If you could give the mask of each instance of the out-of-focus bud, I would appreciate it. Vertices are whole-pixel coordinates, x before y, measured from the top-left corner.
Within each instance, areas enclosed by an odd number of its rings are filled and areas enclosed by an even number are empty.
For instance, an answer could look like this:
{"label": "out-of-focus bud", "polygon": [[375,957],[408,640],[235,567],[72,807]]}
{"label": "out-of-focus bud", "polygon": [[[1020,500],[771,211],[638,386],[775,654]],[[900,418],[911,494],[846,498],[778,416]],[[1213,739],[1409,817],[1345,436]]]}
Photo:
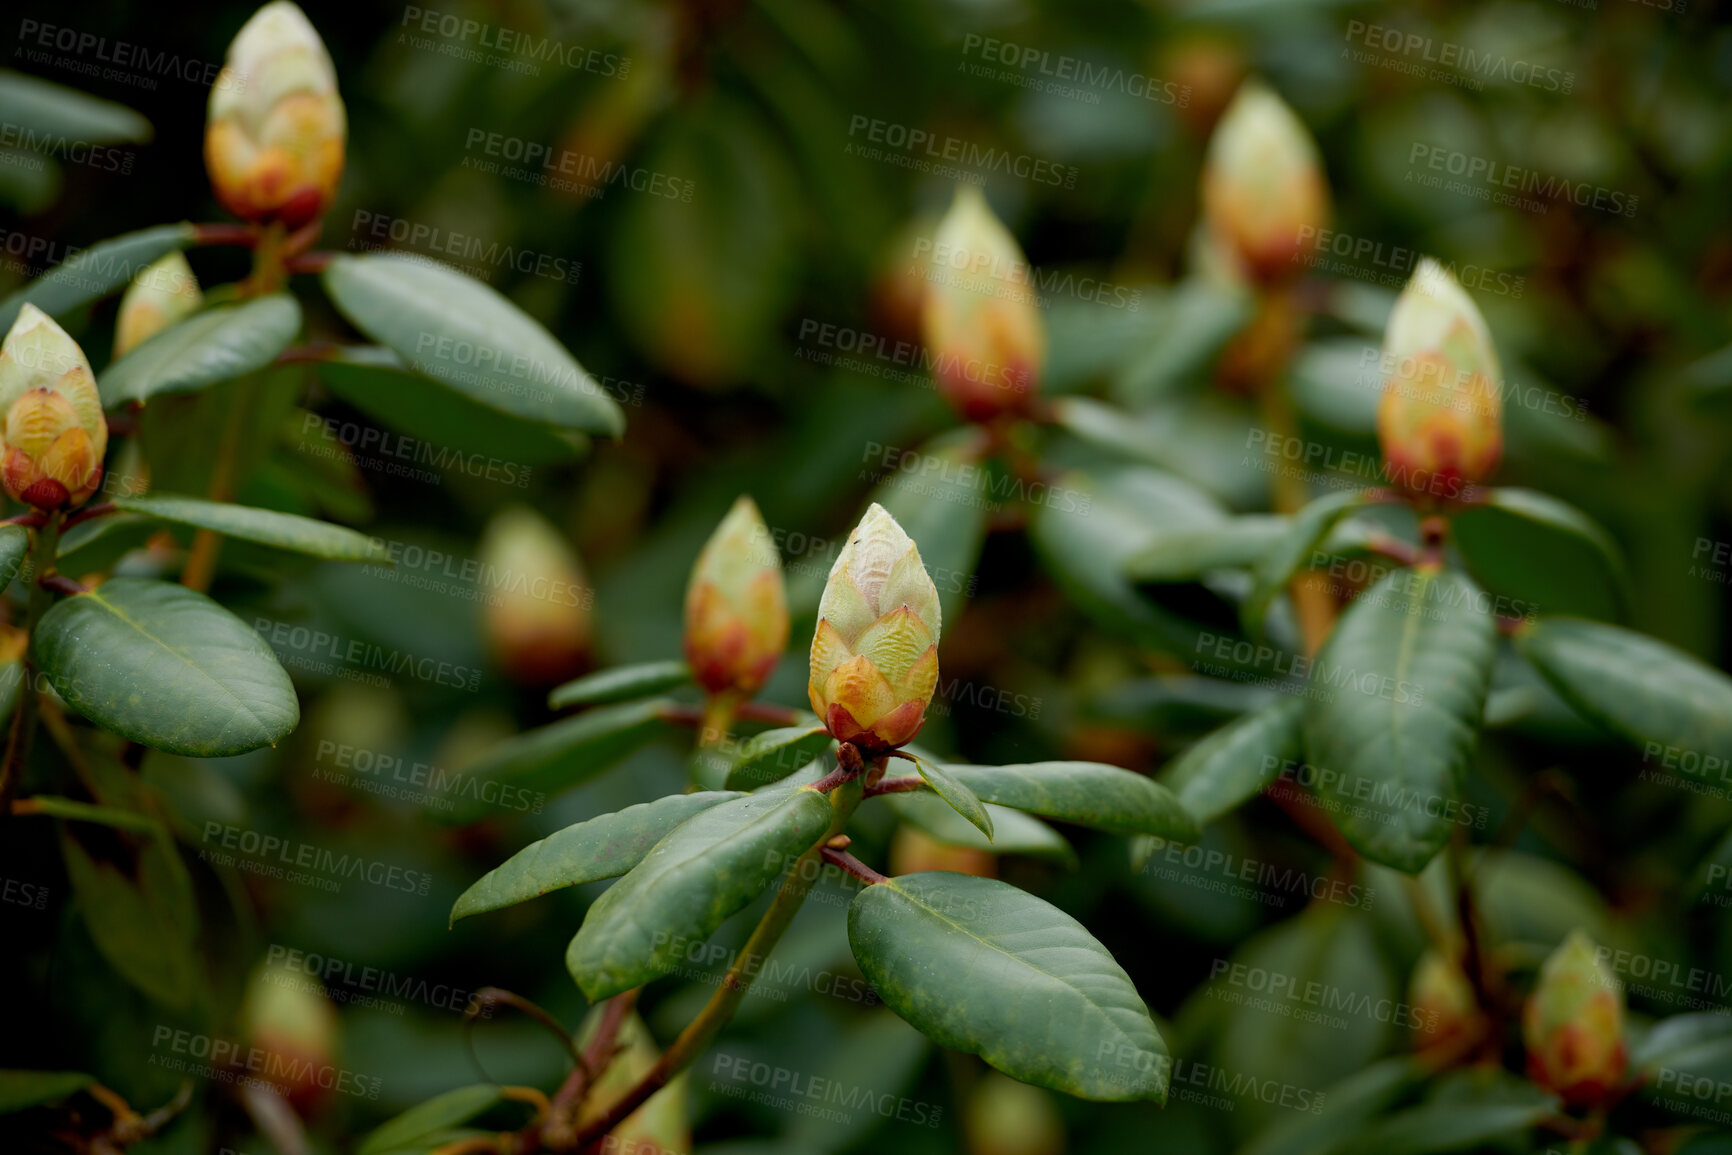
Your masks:
{"label": "out-of-focus bud", "polygon": [[969,1155],[1059,1155],[1066,1150],[1064,1125],[1050,1092],[990,1070],[977,1084],[967,1103],[965,1120]]}
{"label": "out-of-focus bud", "polygon": [[1161,90],[1164,99],[1192,131],[1202,137],[1213,127],[1242,81],[1246,70],[1244,53],[1236,43],[1214,32],[1195,32],[1166,40],[1154,63],[1154,74],[1164,78],[1171,88]]}
{"label": "out-of-focus bud", "polygon": [[891,874],[896,875],[936,870],[967,874],[988,878],[996,877],[996,856],[989,852],[971,847],[955,846],[942,843],[911,826],[903,825],[896,830],[890,850]]}
{"label": "out-of-focus bud", "polygon": [[1623,993],[1612,973],[1599,958],[1593,941],[1576,929],[1541,966],[1538,983],[1523,1012],[1523,1030],[1529,1079],[1559,1095],[1570,1106],[1591,1106],[1605,1101],[1624,1082],[1628,1058],[1623,1029]]}
{"label": "out-of-focus bud", "polygon": [[[599,1145],[599,1151],[621,1155],[681,1155],[692,1150],[688,1110],[688,1075],[682,1074],[657,1092],[612,1129]],[[632,1013],[623,1021],[617,1039],[618,1050],[612,1062],[605,1066],[584,1100],[575,1122],[580,1130],[605,1114],[653,1069],[660,1055],[648,1030],[638,1016]],[[594,1027],[587,1024],[581,1042],[588,1046]],[[543,1134],[548,1139],[565,1139],[567,1132]],[[591,1025],[599,1020],[599,1014],[591,1016]]]}
{"label": "out-of-focus bud", "polygon": [[182,253],[174,251],[145,268],[128,288],[120,306],[113,355],[118,358],[156,334],[190,315],[200,307],[203,297],[196,278]]}
{"label": "out-of-focus bud", "polygon": [[979,187],[962,185],[933,238],[930,255],[930,282],[926,285],[922,307],[923,334],[938,389],[966,420],[980,422],[1002,414],[1028,414],[1036,395],[1045,357],[1046,338],[1027,261],[1014,238],[994,214]]}
{"label": "out-of-focus bud", "polygon": [[685,604],[685,653],[697,683],[712,694],[754,695],[771,675],[787,644],[789,624],[779,553],[752,498],[740,496],[703,548],[692,573]]}
{"label": "out-of-focus bud", "polygon": [[293,229],[320,216],[333,200],[344,165],[346,113],[338,93],[334,67],[323,42],[300,8],[288,0],[271,0],[246,23],[230,45],[224,67],[212,88],[205,145],[206,161],[218,199],[236,216],[260,223],[278,221]]}
{"label": "out-of-focus bud", "polygon": [[937,641],[941,624],[938,594],[921,561],[918,548],[889,513],[874,502],[833,564],[819,607],[819,618],[811,650],[809,700],[814,711],[836,740],[853,744],[870,758],[912,741],[922,726],[938,675]]}
{"label": "out-of-focus bud", "polygon": [[1418,1052],[1431,1054],[1455,1054],[1482,1038],[1485,1025],[1469,980],[1456,963],[1435,951],[1426,951],[1416,966],[1410,982],[1409,1004],[1414,1010],[1414,1046]]}
{"label": "out-of-focus bud", "polygon": [[1387,478],[1394,484],[1430,499],[1458,499],[1467,485],[1483,481],[1494,472],[1502,453],[1501,371],[1487,325],[1470,298],[1446,269],[1425,257],[1398,298],[1387,325],[1382,364],[1387,376],[1378,411],[1378,430]]}
{"label": "out-of-focus bud", "polygon": [[107,428],[95,380],[83,351],[60,326],[34,305],[26,303],[0,347],[0,410],[4,423],[0,430],[0,477],[11,497],[46,511],[83,504],[99,486],[107,443]]}
{"label": "out-of-focus bud", "polygon": [[1207,224],[1224,250],[1234,255],[1248,276],[1262,284],[1279,284],[1293,279],[1304,269],[1298,258],[1305,239],[1328,222],[1329,196],[1319,152],[1302,122],[1275,93],[1253,78],[1243,84],[1221,118],[1210,141],[1202,177],[1202,201]]}
{"label": "out-of-focus bud", "polygon": [[248,1045],[267,1056],[257,1067],[262,1077],[274,1083],[293,1108],[304,1117],[314,1112],[331,1094],[330,1068],[336,1065],[338,1018],[319,978],[279,963],[265,962],[253,972],[241,1010],[241,1031]]}
{"label": "out-of-focus bud", "polygon": [[554,527],[531,510],[517,505],[498,512],[487,527],[480,547],[480,585],[490,593],[486,608],[488,644],[499,665],[515,680],[526,685],[545,685],[574,675],[585,662],[591,638],[591,593],[578,555]]}

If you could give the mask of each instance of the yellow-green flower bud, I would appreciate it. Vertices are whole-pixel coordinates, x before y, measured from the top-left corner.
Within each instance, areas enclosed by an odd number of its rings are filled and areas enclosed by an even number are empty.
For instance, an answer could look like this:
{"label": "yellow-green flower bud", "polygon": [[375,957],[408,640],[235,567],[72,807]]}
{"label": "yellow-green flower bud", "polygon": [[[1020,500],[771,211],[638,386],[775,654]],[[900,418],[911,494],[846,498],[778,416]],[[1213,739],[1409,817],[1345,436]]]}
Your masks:
{"label": "yellow-green flower bud", "polygon": [[176,250],[145,268],[129,286],[121,302],[113,351],[115,358],[121,357],[144,341],[195,312],[201,305],[203,296],[196,278],[182,253]]}
{"label": "yellow-green flower bud", "polygon": [[253,222],[279,221],[293,229],[321,215],[334,197],[344,165],[346,113],[338,93],[334,67],[325,46],[301,9],[289,0],[272,0],[251,17],[230,45],[225,64],[212,90],[205,147],[207,165],[218,199],[235,215]]}
{"label": "yellow-green flower bud", "polygon": [[1541,966],[1537,987],[1523,1010],[1523,1034],[1527,1052],[1527,1073],[1535,1083],[1555,1092],[1570,1106],[1590,1106],[1604,1102],[1624,1083],[1628,1059],[1623,1028],[1623,993],[1615,977],[1600,959],[1593,941],[1576,929]]}
{"label": "yellow-green flower bud", "polygon": [[331,1093],[329,1080],[322,1077],[336,1061],[338,1018],[319,978],[283,964],[266,963],[257,968],[251,977],[241,1009],[241,1029],[247,1044],[262,1054],[261,1073],[273,1084],[302,1116],[311,1114]]}
{"label": "yellow-green flower bud", "polygon": [[107,427],[93,373],[82,350],[59,325],[34,305],[26,303],[0,347],[0,477],[11,497],[46,511],[75,506],[87,500],[99,485],[107,442]]}
{"label": "yellow-green flower bud", "polygon": [[785,650],[790,628],[779,554],[752,498],[741,495],[707,542],[692,572],[685,603],[685,655],[697,682],[712,694],[732,693],[748,699],[764,685]]}
{"label": "yellow-green flower bud", "polygon": [[1319,151],[1304,125],[1278,95],[1253,78],[1242,85],[1216,127],[1209,144],[1202,177],[1202,201],[1207,224],[1221,249],[1233,255],[1245,274],[1259,283],[1276,284],[1294,279],[1303,268],[1298,259],[1303,241],[1328,222],[1329,196]]}
{"label": "yellow-green flower bud", "polygon": [[978,186],[962,185],[934,236],[922,309],[923,332],[937,388],[967,421],[985,421],[1004,413],[1027,414],[1032,407],[1045,357],[1046,337],[1028,264],[1014,237],[995,216]]}
{"label": "yellow-green flower bud", "polygon": [[591,639],[591,595],[579,556],[556,529],[536,513],[524,507],[508,507],[494,516],[481,539],[479,584],[487,593],[485,621],[490,650],[498,664],[515,680],[526,685],[545,685],[574,675],[585,662]]}
{"label": "yellow-green flower bud", "polygon": [[1430,499],[1457,500],[1468,485],[1483,481],[1494,472],[1502,453],[1501,404],[1502,376],[1487,325],[1470,298],[1447,270],[1425,257],[1397,300],[1386,330],[1382,364],[1386,378],[1378,412],[1378,431],[1387,475],[1393,484]]}
{"label": "yellow-green flower bud", "polygon": [[1456,963],[1435,951],[1427,951],[1416,965],[1410,981],[1409,1005],[1414,1009],[1414,1046],[1421,1052],[1452,1053],[1482,1036],[1485,1023],[1469,980]]}
{"label": "yellow-green flower bud", "polygon": [[938,594],[921,561],[918,548],[887,511],[873,503],[832,566],[819,608],[819,619],[811,650],[809,697],[812,708],[836,740],[852,743],[870,757],[911,742],[922,726],[938,675],[937,642],[941,626]]}

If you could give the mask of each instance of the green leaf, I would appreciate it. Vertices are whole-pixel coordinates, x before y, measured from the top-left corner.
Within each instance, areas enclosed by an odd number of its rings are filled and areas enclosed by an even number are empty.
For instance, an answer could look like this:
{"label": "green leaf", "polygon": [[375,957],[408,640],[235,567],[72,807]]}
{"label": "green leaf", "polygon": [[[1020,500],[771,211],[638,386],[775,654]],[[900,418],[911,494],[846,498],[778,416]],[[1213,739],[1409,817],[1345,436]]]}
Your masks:
{"label": "green leaf", "polygon": [[1284,537],[1292,518],[1276,515],[1248,515],[1231,519],[1218,525],[1172,530],[1160,533],[1143,549],[1126,560],[1126,573],[1132,580],[1144,582],[1180,582],[1194,580],[1210,570],[1226,568],[1247,568],[1255,564],[1275,542]]}
{"label": "green leaf", "polygon": [[[666,730],[661,715],[669,703],[655,699],[597,708],[516,736],[498,744],[485,756],[465,769],[466,775],[484,781],[496,781],[522,790],[552,793],[573,787],[601,773]],[[490,812],[490,806],[478,798],[471,804],[445,816],[460,823]]]}
{"label": "green leaf", "polygon": [[1166,1048],[1132,982],[1106,949],[1075,919],[1035,897],[997,880],[937,871],[907,875],[864,888],[849,905],[849,939],[860,968],[888,1006],[923,1033],[945,1046],[974,1054],[1017,1079],[1088,1100],[1165,1102],[1169,1065]]}
{"label": "green leaf", "polygon": [[691,669],[681,660],[641,663],[605,670],[570,681],[552,690],[548,700],[549,708],[557,710],[576,705],[604,704],[630,700],[666,692],[691,683]]}
{"label": "green leaf", "polygon": [[169,835],[159,826],[154,835],[86,837],[87,829],[68,822],[59,830],[62,854],[80,913],[100,953],[127,981],[157,1001],[179,1009],[190,1005],[200,981],[195,939],[199,922],[191,881]]}
{"label": "green leaf", "polygon": [[727,790],[752,790],[785,777],[804,767],[829,748],[833,740],[824,728],[815,726],[795,726],[768,730],[752,736],[739,744],[727,769],[724,785]]}
{"label": "green leaf", "polygon": [[155,335],[112,364],[102,374],[98,382],[104,406],[110,408],[129,402],[144,404],[155,396],[192,392],[219,382],[231,380],[269,365],[295,338],[301,327],[300,305],[288,293],[277,293],[242,303],[219,305],[206,309]]}
{"label": "green leaf", "polygon": [[113,503],[120,510],[171,523],[213,530],[226,536],[330,560],[360,562],[388,563],[389,553],[384,544],[351,529],[318,520],[280,512],[175,495],[116,498]]}
{"label": "green leaf", "polygon": [[1200,835],[1196,821],[1170,789],[1144,776],[1109,764],[1074,760],[998,766],[950,764],[947,769],[957,782],[988,802],[1117,834],[1152,834],[1178,842],[1195,842]]}
{"label": "green leaf", "polygon": [[992,819],[976,793],[937,763],[917,758],[915,764],[919,775],[936,795],[991,841],[993,833]]}
{"label": "green leaf", "polygon": [[1699,766],[1708,758],[1719,758],[1721,766],[1732,765],[1732,678],[1668,644],[1619,627],[1580,619],[1545,617],[1515,635],[1516,646],[1569,705],[1585,717],[1670,765],[1693,753]]}
{"label": "green leaf", "polygon": [[387,1121],[368,1135],[357,1148],[357,1155],[390,1155],[474,1118],[503,1101],[497,1085],[487,1084],[458,1088],[421,1103]]}
{"label": "green leaf", "polygon": [[451,921],[521,903],[559,888],[620,876],[634,868],[657,842],[689,818],[702,811],[744,795],[734,792],[702,792],[670,795],[653,802],[636,805],[575,824],[530,845],[476,882],[458,899],[451,913]]}
{"label": "green leaf", "polygon": [[1461,816],[1457,803],[1466,767],[1477,741],[1497,645],[1494,619],[1475,604],[1483,595],[1465,574],[1416,570],[1393,571],[1370,588],[1343,613],[1317,659],[1310,680],[1318,695],[1307,699],[1303,723],[1307,761],[1321,773],[1332,771],[1354,805],[1336,816],[1341,831],[1367,858],[1408,873],[1418,873],[1440,848]]}
{"label": "green leaf", "polygon": [[410,367],[446,383],[482,405],[542,424],[616,436],[624,430],[624,414],[565,348],[545,328],[496,290],[448,266],[393,253],[335,256],[322,275],[325,288],[340,311],[365,334],[394,351]]}
{"label": "green leaf", "polygon": [[834,815],[829,798],[806,786],[786,793],[753,794],[704,810],[667,834],[640,863],[593,904],[567,952],[567,967],[592,1003],[668,974],[680,965],[687,944],[706,940],[727,918],[744,907],[827,833]]}
{"label": "green leaf", "polygon": [[91,1075],[78,1072],[23,1070],[0,1070],[0,1114],[7,1114],[63,1099],[95,1081]]}
{"label": "green leaf", "polygon": [[0,591],[9,585],[22,568],[30,548],[30,534],[20,526],[2,526],[0,530]]}
{"label": "green leaf", "polygon": [[527,486],[531,466],[564,462],[581,457],[589,448],[589,438],[574,430],[561,429],[500,411],[433,377],[410,371],[390,349],[368,346],[344,348],[339,354],[318,364],[319,377],[335,395],[369,415],[382,425],[408,434],[413,443],[360,440],[349,447],[363,458],[377,456],[409,468],[451,469],[509,486]]}
{"label": "green leaf", "polygon": [[95,805],[59,796],[35,795],[26,800],[27,809],[16,813],[34,813],[57,818],[95,823],[152,835],[162,835],[165,829],[159,819],[124,808]]}
{"label": "green leaf", "polygon": [[1702,1110],[1702,1101],[1691,1093],[1706,1087],[1716,1088],[1732,1082],[1732,1018],[1722,1011],[1677,1015],[1655,1024],[1631,1051],[1631,1072],[1644,1086],[1644,1098],[1689,1116]]}
{"label": "green leaf", "polygon": [[1285,763],[1302,758],[1301,725],[1305,700],[1292,696],[1245,715],[1194,744],[1170,765],[1163,779],[1182,804],[1201,824],[1209,824],[1260,793]]}
{"label": "green leaf", "polygon": [[176,584],[119,577],[90,592],[66,598],[47,610],[31,638],[32,651],[54,689],[79,713],[114,733],[160,750],[203,757],[231,756],[277,743],[299,722],[299,703],[289,678],[259,634],[209,598]]}
{"label": "green leaf", "polygon": [[1306,567],[1313,554],[1339,521],[1364,503],[1364,491],[1340,490],[1313,500],[1295,515],[1284,533],[1258,559],[1252,570],[1253,584],[1241,607],[1241,622],[1251,637],[1262,638],[1269,607],[1302,568]]}
{"label": "green leaf", "polygon": [[884,795],[884,801],[900,820],[908,823],[939,842],[999,854],[1019,854],[1050,860],[1073,869],[1079,864],[1075,851],[1060,833],[1041,821],[1021,811],[988,803],[984,805],[994,830],[990,840],[942,799],[927,792]]}
{"label": "green leaf", "polygon": [[1421,1105],[1394,1113],[1363,1128],[1345,1150],[1358,1155],[1431,1155],[1438,1152],[1497,1149],[1501,1142],[1514,1141],[1560,1108],[1557,1098],[1519,1077],[1498,1069],[1458,1070],[1442,1077],[1430,1099]]}
{"label": "green leaf", "polygon": [[192,244],[195,227],[185,222],[142,230],[93,244],[0,301],[0,332],[9,330],[24,302],[33,303],[56,319],[120,288],[162,256]]}
{"label": "green leaf", "polygon": [[1622,554],[1607,532],[1579,510],[1545,494],[1525,489],[1501,488],[1486,491],[1486,504],[1466,507],[1453,518],[1452,537],[1469,572],[1490,591],[1509,597],[1508,616],[1523,617],[1539,612],[1608,618],[1618,615],[1626,602],[1628,578]]}
{"label": "green leaf", "polygon": [[52,154],[72,143],[98,144],[143,143],[152,140],[153,128],[146,118],[129,107],[75,89],[11,70],[0,69],[0,106],[6,109],[9,142],[29,147],[32,140],[48,137],[49,149],[36,150]]}
{"label": "green leaf", "polygon": [[1285,1117],[1242,1150],[1242,1155],[1330,1155],[1346,1143],[1373,1118],[1424,1081],[1427,1072],[1423,1063],[1411,1055],[1401,1055],[1377,1061],[1316,1096],[1317,1106],[1311,1111]]}

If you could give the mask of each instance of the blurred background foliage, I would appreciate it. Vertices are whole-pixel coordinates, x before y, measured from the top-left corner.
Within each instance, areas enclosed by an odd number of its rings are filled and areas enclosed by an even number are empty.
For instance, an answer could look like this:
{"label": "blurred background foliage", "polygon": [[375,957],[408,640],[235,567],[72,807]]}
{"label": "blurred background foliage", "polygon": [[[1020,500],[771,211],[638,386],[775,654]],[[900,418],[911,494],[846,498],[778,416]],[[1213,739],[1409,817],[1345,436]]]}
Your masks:
{"label": "blurred background foliage", "polygon": [[[349,460],[324,431],[374,427],[329,381],[291,371],[281,443],[255,456],[240,501],[305,509],[464,562],[501,508],[530,504],[573,542],[595,587],[589,668],[677,656],[683,586],[700,545],[737,493],[755,496],[788,564],[796,642],[765,697],[797,707],[822,576],[895,447],[910,451],[958,424],[916,367],[868,354],[844,367],[821,327],[914,342],[909,264],[956,182],[857,154],[877,120],[1037,159],[1075,177],[1053,183],[987,173],[986,193],[1036,266],[1133,289],[1135,307],[1048,293],[1046,393],[1107,397],[1136,415],[1124,461],[1047,430],[1043,454],[1092,467],[1096,502],[1044,567],[1013,503],[997,512],[966,596],[948,599],[942,661],[951,698],[921,742],[984,763],[1081,756],[1153,772],[1189,742],[1271,692],[1198,677],[1167,621],[1228,623],[1210,590],[1137,595],[1114,566],[1166,512],[1139,487],[1153,463],[1236,512],[1269,509],[1269,478],[1246,439],[1259,420],[1220,354],[1249,312],[1191,258],[1200,158],[1214,119],[1243,76],[1260,73],[1297,111],[1321,144],[1338,228],[1376,252],[1306,278],[1313,319],[1287,384],[1306,440],[1373,455],[1376,390],[1358,359],[1373,346],[1415,251],[1500,274],[1505,292],[1475,291],[1512,381],[1570,399],[1586,416],[1506,404],[1507,452],[1497,481],[1556,492],[1608,525],[1631,566],[1624,622],[1724,666],[1724,565],[1704,567],[1701,541],[1732,541],[1732,213],[1732,28],[1703,0],[1680,12],[1629,0],[1379,6],[1349,1],[803,3],[798,0],[454,4],[434,11],[587,50],[586,66],[501,67],[462,58],[477,42],[426,31],[417,6],[314,0],[304,6],[334,55],[351,122],[348,167],[320,248],[394,247],[448,258],[505,291],[550,328],[626,408],[624,439],[581,446],[506,442],[494,455],[526,468],[507,482],[448,467],[432,482]],[[412,676],[336,678],[279,646],[304,696],[304,726],[279,749],[209,764],[152,754],[143,775],[176,817],[203,922],[197,997],[170,1011],[115,978],[70,905],[50,824],[8,826],[4,874],[47,888],[46,906],[0,909],[10,1009],[3,1065],[88,1069],[139,1106],[165,1102],[180,1080],[152,1060],[162,1024],[233,1036],[245,977],[276,946],[456,989],[505,986],[575,1022],[584,1005],[560,961],[594,885],[447,929],[449,904],[473,879],[530,840],[592,815],[682,788],[688,748],[663,740],[535,814],[492,813],[468,825],[323,775],[337,746],[454,770],[503,735],[549,720],[544,687],[512,681],[489,648],[475,585],[432,563],[386,571],[247,557],[236,547],[217,588],[235,611],[482,671],[471,688]],[[1400,878],[1368,867],[1361,906],[1218,893],[1218,872],[1130,873],[1123,840],[1071,831],[1079,865],[1006,854],[996,869],[1084,920],[1134,976],[1179,1059],[1321,1091],[1409,1043],[1399,1026],[1358,1015],[1343,1030],[1238,1010],[1208,992],[1212,965],[1229,957],[1397,999],[1423,943]],[[1726,801],[1635,780],[1637,759],[1553,708],[1487,738],[1470,796],[1515,843],[1480,880],[1491,921],[1540,956],[1576,925],[1609,943],[1722,973],[1732,964],[1732,923],[1689,887],[1732,812]],[[699,1148],[719,1151],[971,1151],[979,1154],[1230,1150],[1293,1111],[1257,1100],[1099,1107],[1009,1085],[974,1059],[940,1053],[883,1009],[793,990],[786,1002],[751,999],[720,1052],[855,1081],[941,1107],[936,1127],[856,1111],[846,1124],[729,1099],[706,1058],[690,1084]],[[28,1],[12,11],[6,65],[137,109],[107,126],[131,171],[19,158],[0,169],[6,235],[75,246],[163,221],[221,219],[200,161],[207,87],[165,76],[150,90],[32,59],[19,22],[31,19],[216,63],[252,5],[89,2],[64,11]],[[382,1079],[379,1098],[330,1095],[309,1128],[328,1151],[429,1095],[473,1081],[556,1084],[567,1060],[528,1020],[503,1013],[465,1033],[459,1012],[404,998],[396,1009],[349,1005],[359,986],[333,976],[341,1065]],[[210,821],[365,854],[431,877],[425,896],[349,881],[335,894],[202,862]],[[1552,202],[1539,214],[1416,183],[1421,143],[1588,183],[1638,198],[1633,216]],[[1355,21],[1570,72],[1570,92],[1491,79],[1478,92],[1356,59]],[[1076,100],[973,73],[983,36],[1183,86],[1183,105],[1098,86]],[[1267,801],[1210,827],[1208,850],[1324,874],[1330,857]],[[270,1149],[230,1099],[201,1083],[187,1120],[140,1150]],[[633,176],[593,196],[487,170],[526,143],[622,166]],[[815,967],[853,976],[837,904],[812,904],[783,948]],[[702,1002],[703,984],[661,983],[646,995],[646,1022],[664,1040]],[[526,266],[439,252],[454,234],[535,254]],[[239,253],[190,253],[203,281],[239,276]],[[104,361],[112,301],[73,330]],[[7,246],[0,293],[42,270]],[[308,293],[312,332],[345,336],[344,323]],[[1552,604],[1595,595],[1561,587]]]}

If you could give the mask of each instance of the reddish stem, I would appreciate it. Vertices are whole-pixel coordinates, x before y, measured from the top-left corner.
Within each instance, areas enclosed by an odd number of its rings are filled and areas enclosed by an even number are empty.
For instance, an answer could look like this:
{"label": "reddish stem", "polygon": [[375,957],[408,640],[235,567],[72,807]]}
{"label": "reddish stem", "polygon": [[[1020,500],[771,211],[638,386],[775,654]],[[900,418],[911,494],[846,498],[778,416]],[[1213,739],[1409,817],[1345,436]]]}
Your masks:
{"label": "reddish stem", "polygon": [[916,791],[928,788],[926,781],[917,775],[884,779],[864,790],[864,795],[868,797]]}
{"label": "reddish stem", "polygon": [[67,518],[63,524],[63,528],[69,529],[86,521],[93,520],[117,512],[117,506],[112,502],[105,502],[88,506]]}
{"label": "reddish stem", "polygon": [[262,235],[256,226],[245,224],[223,223],[207,223],[193,226],[193,243],[200,245],[225,245],[256,248]]}
{"label": "reddish stem", "polygon": [[826,846],[821,849],[821,855],[826,862],[836,866],[848,874],[870,885],[880,884],[888,881],[888,877],[874,870],[847,852]]}
{"label": "reddish stem", "polygon": [[288,256],[284,261],[284,267],[290,274],[321,274],[329,265],[336,254],[323,251],[318,251]]}

